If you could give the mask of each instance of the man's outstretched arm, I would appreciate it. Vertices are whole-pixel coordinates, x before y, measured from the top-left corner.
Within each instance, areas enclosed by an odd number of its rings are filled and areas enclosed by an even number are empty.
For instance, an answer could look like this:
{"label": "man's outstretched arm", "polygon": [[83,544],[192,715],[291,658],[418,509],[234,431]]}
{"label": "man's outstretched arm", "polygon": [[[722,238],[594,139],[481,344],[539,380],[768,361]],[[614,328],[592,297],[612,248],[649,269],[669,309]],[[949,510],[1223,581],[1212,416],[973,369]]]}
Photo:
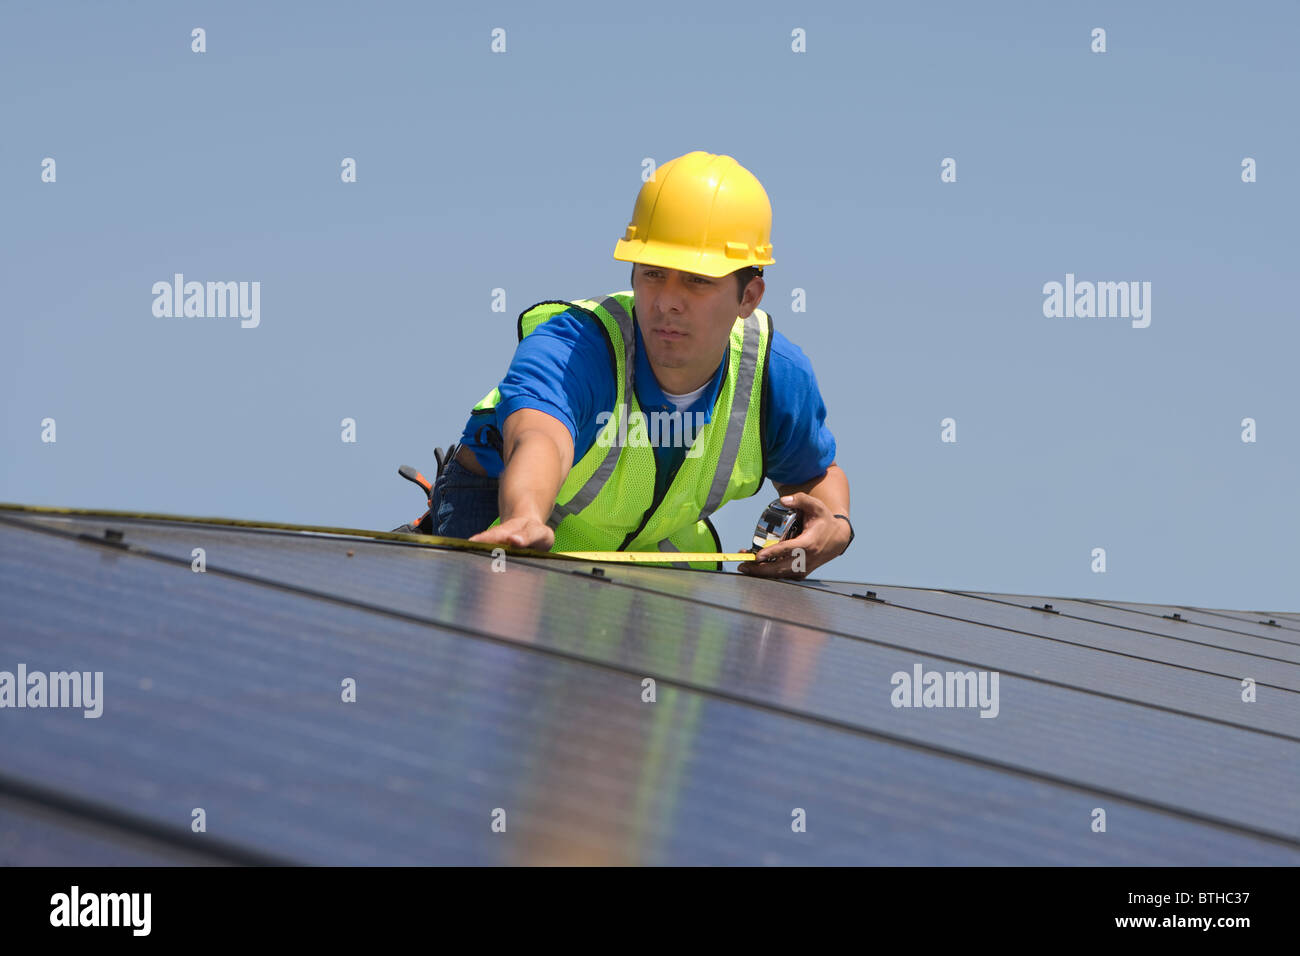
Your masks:
{"label": "man's outstretched arm", "polygon": [[[833,462],[822,475],[800,485],[785,485],[773,482],[784,503],[801,511],[803,528],[799,536],[761,550],[757,561],[740,563],[738,571],[757,576],[801,579],[846,550],[850,537],[849,523],[833,516],[838,513],[849,517],[850,491],[847,475]],[[796,549],[803,549],[802,571],[795,571]]]}
{"label": "man's outstretched arm", "polygon": [[499,498],[500,524],[471,537],[471,541],[548,550],[554,545],[554,532],[546,523],[552,511],[559,491],[572,465],[574,449],[572,437],[566,425],[551,415],[536,409],[522,408],[507,417],[504,427],[502,457],[505,467],[500,477]]}

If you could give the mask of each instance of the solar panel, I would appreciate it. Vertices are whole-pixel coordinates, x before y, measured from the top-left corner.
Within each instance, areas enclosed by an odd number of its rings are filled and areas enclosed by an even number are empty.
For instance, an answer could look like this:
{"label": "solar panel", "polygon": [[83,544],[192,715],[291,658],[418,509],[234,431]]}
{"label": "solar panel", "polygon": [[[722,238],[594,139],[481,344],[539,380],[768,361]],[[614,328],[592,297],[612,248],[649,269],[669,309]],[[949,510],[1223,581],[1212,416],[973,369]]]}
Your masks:
{"label": "solar panel", "polygon": [[[1280,646],[1252,634],[1070,601],[1058,616],[983,597],[917,589],[762,581],[732,574],[510,558],[498,572],[491,556],[356,539],[90,517],[36,519],[0,512],[0,667],[104,672],[103,717],[52,709],[0,710],[0,833],[50,830],[60,860],[78,853],[69,821],[98,829],[82,860],[186,856],[327,863],[1131,863],[1300,862],[1300,668]],[[977,707],[896,707],[895,674],[999,672],[996,718],[981,718]],[[58,821],[35,823],[31,793],[57,794]],[[39,856],[30,837],[10,849],[20,862]],[[1257,702],[1241,702],[1241,675],[1257,681]],[[1091,831],[1095,807],[1107,809],[1107,833]],[[799,809],[807,814],[806,832],[791,829]],[[849,596],[871,589],[887,603]],[[205,572],[191,570],[202,547]],[[199,808],[207,830],[191,829]]]}

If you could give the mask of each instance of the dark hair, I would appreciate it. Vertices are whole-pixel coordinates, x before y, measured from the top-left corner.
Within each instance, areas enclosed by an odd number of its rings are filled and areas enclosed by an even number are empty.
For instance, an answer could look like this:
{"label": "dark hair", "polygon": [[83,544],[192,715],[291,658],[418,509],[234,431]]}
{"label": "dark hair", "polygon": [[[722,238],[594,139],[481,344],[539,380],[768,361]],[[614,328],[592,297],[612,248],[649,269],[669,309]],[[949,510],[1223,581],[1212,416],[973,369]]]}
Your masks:
{"label": "dark hair", "polygon": [[[743,301],[744,296],[744,292],[750,280],[763,275],[763,269],[760,267],[744,267],[729,274],[737,278],[738,284],[738,301]],[[630,276],[630,281],[634,283],[635,273],[635,263],[633,263]]]}
{"label": "dark hair", "polygon": [[763,275],[763,269],[760,267],[746,267],[731,273],[738,279],[738,301],[743,301],[744,292],[750,280]]}

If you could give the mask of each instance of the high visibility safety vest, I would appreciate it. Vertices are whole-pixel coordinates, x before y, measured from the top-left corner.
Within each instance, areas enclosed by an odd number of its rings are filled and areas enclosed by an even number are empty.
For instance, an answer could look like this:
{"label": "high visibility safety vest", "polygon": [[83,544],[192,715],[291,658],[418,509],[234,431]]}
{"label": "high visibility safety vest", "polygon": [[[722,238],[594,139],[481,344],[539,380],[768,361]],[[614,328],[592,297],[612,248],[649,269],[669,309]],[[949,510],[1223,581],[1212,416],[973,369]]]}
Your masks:
{"label": "high visibility safety vest", "polygon": [[[548,522],[556,534],[552,551],[643,551],[722,552],[721,542],[709,518],[724,502],[757,494],[766,471],[762,442],[762,399],[773,325],[769,315],[758,309],[732,326],[726,371],[710,421],[697,431],[692,449],[702,442],[703,452],[685,458],[660,499],[655,499],[656,463],[654,447],[619,441],[620,430],[629,435],[627,419],[643,416],[633,388],[636,337],[632,319],[633,295],[629,290],[594,299],[540,302],[519,315],[519,341],[551,318],[574,308],[596,320],[605,333],[616,380],[616,405],[591,448],[568,472]],[[498,387],[472,408],[475,415],[491,415],[501,398]],[[720,570],[716,562],[690,562],[691,567]]]}

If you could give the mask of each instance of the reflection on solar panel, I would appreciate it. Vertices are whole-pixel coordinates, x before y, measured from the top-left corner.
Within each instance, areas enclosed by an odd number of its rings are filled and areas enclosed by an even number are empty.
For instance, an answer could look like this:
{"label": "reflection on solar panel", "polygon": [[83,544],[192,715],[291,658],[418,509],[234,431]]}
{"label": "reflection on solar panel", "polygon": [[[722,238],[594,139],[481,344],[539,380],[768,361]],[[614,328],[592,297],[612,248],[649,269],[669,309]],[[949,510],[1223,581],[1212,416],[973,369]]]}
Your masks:
{"label": "reflection on solar panel", "polygon": [[86,706],[0,708],[0,864],[295,863],[324,864],[1300,864],[1300,622],[1291,611],[1262,613],[821,582],[792,583],[634,565],[590,565],[431,549],[396,542],[102,517],[39,517],[0,509],[0,672],[52,675],[102,672],[101,717],[85,717]]}

